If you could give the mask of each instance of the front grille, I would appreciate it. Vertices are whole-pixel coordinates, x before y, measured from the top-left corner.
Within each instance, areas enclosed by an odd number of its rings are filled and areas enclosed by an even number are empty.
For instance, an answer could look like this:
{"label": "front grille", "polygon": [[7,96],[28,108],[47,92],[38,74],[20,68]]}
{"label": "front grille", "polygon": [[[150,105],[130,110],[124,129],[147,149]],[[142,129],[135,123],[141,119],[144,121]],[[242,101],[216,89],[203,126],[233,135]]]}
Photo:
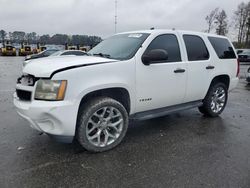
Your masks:
{"label": "front grille", "polygon": [[16,92],[19,99],[25,101],[31,101],[31,92],[30,91],[20,90],[21,89],[16,89]]}
{"label": "front grille", "polygon": [[25,47],[25,51],[31,51],[31,48],[29,47]]}
{"label": "front grille", "polygon": [[23,75],[17,79],[17,83],[20,84],[27,86],[34,86],[36,81],[38,80],[40,80],[32,75]]}
{"label": "front grille", "polygon": [[14,49],[12,48],[14,47],[9,46],[5,49],[10,50]]}

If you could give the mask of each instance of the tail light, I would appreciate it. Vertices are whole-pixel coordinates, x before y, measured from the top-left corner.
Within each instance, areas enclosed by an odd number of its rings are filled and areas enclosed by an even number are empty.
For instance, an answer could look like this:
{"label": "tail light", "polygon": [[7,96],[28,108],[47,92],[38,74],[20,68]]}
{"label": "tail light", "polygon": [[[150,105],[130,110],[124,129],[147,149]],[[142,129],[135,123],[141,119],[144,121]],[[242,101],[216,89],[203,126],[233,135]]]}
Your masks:
{"label": "tail light", "polygon": [[239,77],[240,69],[240,62],[238,58],[237,61],[237,72],[236,77]]}

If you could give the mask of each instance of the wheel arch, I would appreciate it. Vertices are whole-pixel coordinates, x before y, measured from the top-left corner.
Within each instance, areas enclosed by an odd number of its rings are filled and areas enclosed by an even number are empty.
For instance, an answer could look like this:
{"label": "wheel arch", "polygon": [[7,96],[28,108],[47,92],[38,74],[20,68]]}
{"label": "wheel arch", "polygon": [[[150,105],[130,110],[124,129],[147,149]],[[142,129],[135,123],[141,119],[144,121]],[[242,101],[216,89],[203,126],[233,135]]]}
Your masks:
{"label": "wheel arch", "polygon": [[211,82],[210,86],[215,83],[221,82],[225,84],[227,86],[227,90],[229,88],[230,84],[230,76],[226,74],[221,75],[215,76]]}
{"label": "wheel arch", "polygon": [[126,88],[122,87],[109,87],[111,88],[106,88],[98,89],[91,91],[85,94],[81,99],[80,104],[79,102],[78,113],[79,113],[80,108],[90,100],[96,97],[104,96],[109,97],[115,100],[116,100],[122,104],[125,108],[128,114],[130,113],[131,109],[131,97],[128,90]]}
{"label": "wheel arch", "polygon": [[216,83],[221,82],[225,84],[227,88],[228,89],[229,89],[230,83],[230,76],[226,74],[221,74],[223,75],[218,75],[214,77],[211,81],[210,85],[207,91],[208,92],[212,85]]}

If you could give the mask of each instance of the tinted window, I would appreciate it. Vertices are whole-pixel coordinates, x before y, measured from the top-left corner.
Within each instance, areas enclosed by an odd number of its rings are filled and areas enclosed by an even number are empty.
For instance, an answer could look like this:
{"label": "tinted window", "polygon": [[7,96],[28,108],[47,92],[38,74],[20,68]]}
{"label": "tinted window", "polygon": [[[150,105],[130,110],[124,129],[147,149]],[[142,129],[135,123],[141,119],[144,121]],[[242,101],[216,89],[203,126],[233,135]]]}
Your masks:
{"label": "tinted window", "polygon": [[62,55],[75,55],[74,51],[68,51],[61,54]]}
{"label": "tinted window", "polygon": [[76,50],[75,55],[81,56],[86,55],[86,53],[82,51],[77,51]]}
{"label": "tinted window", "polygon": [[189,62],[190,61],[196,61],[205,60],[209,59],[209,53],[206,46],[204,42],[200,37],[192,35],[184,35],[183,37],[185,44],[187,52]]}
{"label": "tinted window", "polygon": [[234,52],[233,48],[227,39],[214,37],[208,37],[208,38],[217,54],[220,59],[232,59],[236,58],[235,52]]}
{"label": "tinted window", "polygon": [[181,56],[178,42],[176,36],[172,34],[164,34],[166,35],[161,35],[155,38],[148,47],[146,51],[148,51],[156,49],[162,49],[167,51],[168,55],[168,60],[165,62],[180,62],[181,60]]}
{"label": "tinted window", "polygon": [[77,55],[78,56],[85,55],[85,53],[80,51],[68,51],[61,54],[62,55]]}
{"label": "tinted window", "polygon": [[47,50],[42,52],[43,56],[49,56],[59,50]]}

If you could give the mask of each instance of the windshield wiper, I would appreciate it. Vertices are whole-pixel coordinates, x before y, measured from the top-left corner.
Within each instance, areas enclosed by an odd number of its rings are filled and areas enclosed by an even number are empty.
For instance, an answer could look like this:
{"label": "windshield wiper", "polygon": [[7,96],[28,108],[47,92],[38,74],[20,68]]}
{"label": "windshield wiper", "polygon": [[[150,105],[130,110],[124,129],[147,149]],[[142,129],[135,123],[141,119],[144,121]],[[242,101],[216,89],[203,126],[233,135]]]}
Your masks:
{"label": "windshield wiper", "polygon": [[92,55],[97,56],[108,58],[110,58],[110,55],[109,54],[97,53]]}

